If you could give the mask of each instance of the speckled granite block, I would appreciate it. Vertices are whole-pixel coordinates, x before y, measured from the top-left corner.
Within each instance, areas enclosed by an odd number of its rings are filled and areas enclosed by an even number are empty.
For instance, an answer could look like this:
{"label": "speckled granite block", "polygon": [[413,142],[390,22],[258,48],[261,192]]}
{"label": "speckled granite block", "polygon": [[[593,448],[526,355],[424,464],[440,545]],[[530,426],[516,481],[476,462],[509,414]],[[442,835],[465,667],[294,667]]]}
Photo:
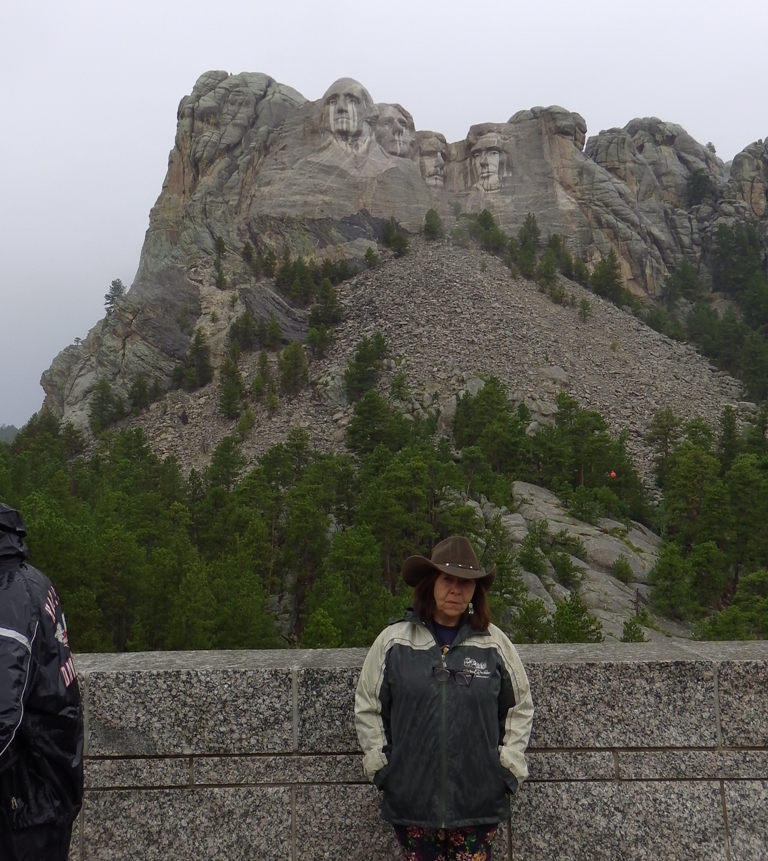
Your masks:
{"label": "speckled granite block", "polygon": [[298,750],[310,752],[332,752],[359,751],[359,744],[354,726],[354,697],[360,669],[356,667],[350,668],[309,667],[297,670],[298,680]]}
{"label": "speckled granite block", "polygon": [[211,757],[197,757],[194,762],[194,784],[240,784],[343,783],[365,782],[361,755],[336,755],[310,756]]}
{"label": "speckled granite block", "polygon": [[714,747],[717,741],[714,689],[714,666],[708,662],[685,662],[660,663],[610,662],[593,663],[535,664],[527,668],[536,710],[530,748],[657,747]]}
{"label": "speckled granite block", "polygon": [[180,669],[164,671],[94,673],[86,680],[89,722],[88,755],[140,755],[206,753],[246,753],[291,751],[293,741],[291,671],[286,669],[245,669],[199,670]]}
{"label": "speckled granite block", "polygon": [[370,784],[351,786],[304,786],[296,788],[296,839],[297,853],[295,861],[385,861],[400,861],[401,857],[391,826],[382,820],[379,813],[380,799],[379,792]]}
{"label": "speckled granite block", "polygon": [[768,746],[768,660],[763,661],[723,662],[718,669],[721,725],[724,745],[731,747],[756,746]]}
{"label": "speckled granite block", "polygon": [[669,779],[715,779],[760,778],[768,776],[768,751],[689,751],[622,751],[618,753],[620,777],[625,780]]}
{"label": "speckled granite block", "polygon": [[726,861],[726,834],[719,786],[718,782],[588,783],[527,783],[518,797],[518,805],[512,816],[512,860],[524,861],[658,861]]}
{"label": "speckled granite block", "polygon": [[731,861],[764,861],[768,855],[768,781],[726,782],[725,791],[731,846]]}
{"label": "speckled granite block", "polygon": [[[296,837],[297,853],[295,861],[401,861],[402,856],[390,825],[382,820],[379,813],[380,800],[379,793],[372,785],[338,786],[303,786],[296,789]],[[509,861],[506,826],[501,827],[494,842],[494,861]]]}
{"label": "speckled granite block", "polygon": [[75,821],[73,825],[68,861],[81,861],[81,834],[82,814]]}
{"label": "speckled granite block", "polygon": [[190,784],[190,757],[168,759],[143,759],[85,760],[85,785],[91,789],[104,788],[182,786]]}
{"label": "speckled granite block", "polygon": [[132,790],[88,793],[84,828],[85,852],[82,861],[189,861],[194,858],[209,861],[284,861],[291,858],[290,790],[281,788],[170,790]]}
{"label": "speckled granite block", "polygon": [[532,751],[528,753],[529,779],[534,781],[553,780],[611,780],[616,778],[614,755],[609,751],[596,751],[554,752]]}

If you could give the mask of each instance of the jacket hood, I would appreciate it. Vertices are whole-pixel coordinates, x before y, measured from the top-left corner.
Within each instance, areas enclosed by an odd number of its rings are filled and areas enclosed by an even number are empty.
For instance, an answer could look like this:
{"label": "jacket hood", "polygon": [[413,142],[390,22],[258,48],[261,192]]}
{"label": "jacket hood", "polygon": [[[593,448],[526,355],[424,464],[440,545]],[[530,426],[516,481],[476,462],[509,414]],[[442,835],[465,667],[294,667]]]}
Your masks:
{"label": "jacket hood", "polygon": [[24,539],[27,533],[25,522],[19,512],[4,503],[0,503],[0,560],[5,560],[11,558],[17,558],[26,559],[30,555]]}

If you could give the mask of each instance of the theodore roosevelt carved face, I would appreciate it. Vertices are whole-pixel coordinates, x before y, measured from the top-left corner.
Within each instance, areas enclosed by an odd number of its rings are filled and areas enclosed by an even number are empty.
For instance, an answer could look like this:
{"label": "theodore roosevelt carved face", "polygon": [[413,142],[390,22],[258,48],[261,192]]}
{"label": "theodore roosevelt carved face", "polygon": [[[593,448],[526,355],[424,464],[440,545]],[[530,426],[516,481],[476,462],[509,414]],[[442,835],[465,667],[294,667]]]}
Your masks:
{"label": "theodore roosevelt carved face", "polygon": [[418,132],[419,158],[421,172],[425,182],[428,186],[436,188],[443,188],[445,179],[445,167],[447,159],[447,143],[443,134],[431,132]]}
{"label": "theodore roosevelt carved face", "polygon": [[500,169],[502,151],[500,138],[494,134],[486,134],[479,138],[471,151],[472,172],[476,186],[487,192],[495,192],[501,188]]}
{"label": "theodore roosevelt carved face", "polygon": [[323,112],[322,123],[323,127],[338,139],[347,142],[360,136],[364,129],[364,121],[373,106],[371,97],[367,90],[355,80],[348,78],[342,78],[333,83],[323,97]]}
{"label": "theodore roosevelt carved face", "polygon": [[406,158],[410,157],[414,139],[415,129],[412,117],[408,112],[399,105],[382,104],[376,106],[378,110],[378,119],[376,125],[376,138],[380,146],[390,155]]}

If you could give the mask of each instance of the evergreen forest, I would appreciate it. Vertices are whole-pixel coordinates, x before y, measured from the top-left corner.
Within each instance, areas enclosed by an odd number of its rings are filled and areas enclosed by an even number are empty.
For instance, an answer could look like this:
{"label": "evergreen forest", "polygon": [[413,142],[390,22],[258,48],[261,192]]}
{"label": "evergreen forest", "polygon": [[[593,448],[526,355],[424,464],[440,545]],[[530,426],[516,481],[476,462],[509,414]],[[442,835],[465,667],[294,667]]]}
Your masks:
{"label": "evergreen forest", "polygon": [[414,553],[429,554],[435,542],[452,533],[471,536],[486,566],[496,563],[499,573],[491,594],[494,617],[517,642],[601,641],[600,623],[588,616],[577,589],[548,617],[540,601],[526,599],[520,569],[534,571],[549,558],[563,583],[575,586],[567,555],[579,556],[578,541],[536,529],[516,551],[498,521],[482,522],[468,499],[484,497],[499,507],[511,504],[511,482],[519,478],[558,492],[575,516],[594,523],[598,518],[636,519],[661,531],[666,541],[652,578],[655,609],[697,624],[695,636],[721,639],[763,637],[768,631],[768,539],[763,525],[768,517],[768,410],[763,408],[756,423],[738,430],[733,412],[726,408],[716,429],[699,420],[684,424],[669,410],[658,413],[647,439],[656,451],[656,476],[665,501],[652,504],[626,451],[624,437],[612,438],[602,417],[561,393],[555,422],[527,435],[527,409],[513,406],[500,382],[491,377],[477,395],[461,397],[453,424],[453,444],[435,435],[435,420],[408,421],[370,382],[358,394],[343,453],[315,452],[305,430],[295,429],[247,471],[237,435],[225,437],[204,473],[184,476],[174,459],[161,461],[152,453],[141,429],[106,430],[86,458],[80,433],[45,412],[33,418],[9,444],[0,443],[0,498],[20,509],[28,522],[31,562],[48,574],[61,592],[75,651],[366,646],[410,601],[399,574],[403,559]]}

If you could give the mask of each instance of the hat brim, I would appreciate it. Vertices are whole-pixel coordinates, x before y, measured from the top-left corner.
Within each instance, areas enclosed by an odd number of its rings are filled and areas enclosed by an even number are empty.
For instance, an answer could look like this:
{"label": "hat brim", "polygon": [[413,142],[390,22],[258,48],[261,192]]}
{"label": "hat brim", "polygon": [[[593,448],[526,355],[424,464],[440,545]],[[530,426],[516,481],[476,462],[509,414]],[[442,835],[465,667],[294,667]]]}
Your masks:
{"label": "hat brim", "polygon": [[447,564],[443,565],[436,564],[426,557],[419,555],[414,555],[405,560],[402,570],[402,577],[407,584],[413,587],[417,586],[424,578],[430,576],[434,573],[447,573],[458,578],[479,581],[486,588],[490,587],[496,577],[496,566],[494,565],[487,571],[482,569],[476,570]]}

